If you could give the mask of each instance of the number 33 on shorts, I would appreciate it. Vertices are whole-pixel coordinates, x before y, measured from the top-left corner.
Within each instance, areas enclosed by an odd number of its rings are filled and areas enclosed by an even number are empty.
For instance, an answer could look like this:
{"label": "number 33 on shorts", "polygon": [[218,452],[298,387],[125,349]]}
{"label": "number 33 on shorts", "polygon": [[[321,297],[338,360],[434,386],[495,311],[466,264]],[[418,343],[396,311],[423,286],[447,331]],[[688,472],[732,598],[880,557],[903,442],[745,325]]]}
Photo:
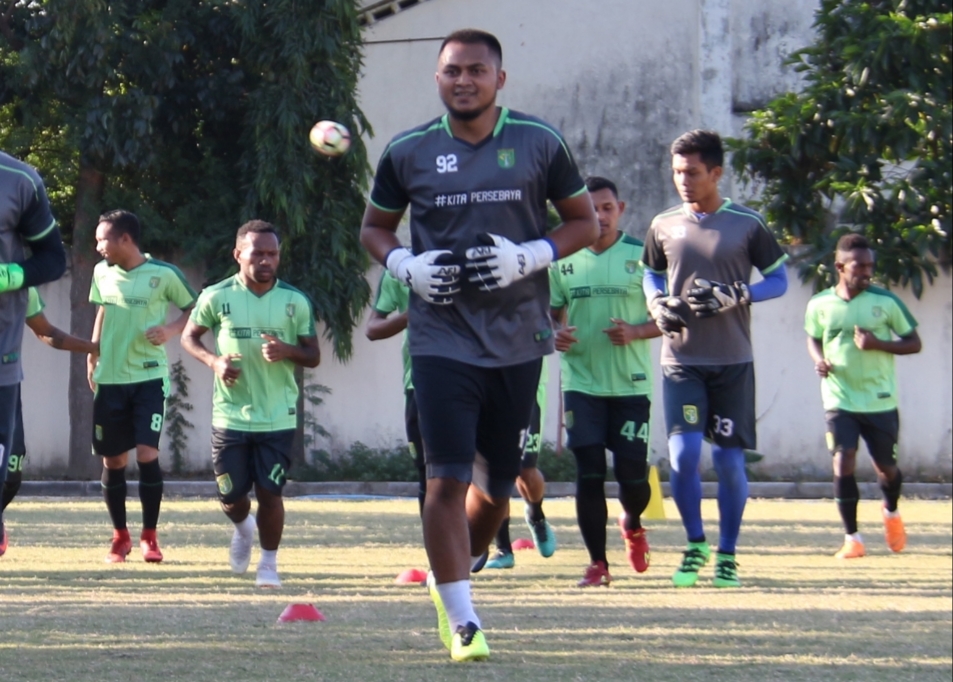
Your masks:
{"label": "number 33 on shorts", "polygon": [[723,418],[718,415],[713,415],[712,420],[712,430],[713,434],[720,435],[726,437],[732,437],[734,430],[734,423],[732,419],[728,418]]}

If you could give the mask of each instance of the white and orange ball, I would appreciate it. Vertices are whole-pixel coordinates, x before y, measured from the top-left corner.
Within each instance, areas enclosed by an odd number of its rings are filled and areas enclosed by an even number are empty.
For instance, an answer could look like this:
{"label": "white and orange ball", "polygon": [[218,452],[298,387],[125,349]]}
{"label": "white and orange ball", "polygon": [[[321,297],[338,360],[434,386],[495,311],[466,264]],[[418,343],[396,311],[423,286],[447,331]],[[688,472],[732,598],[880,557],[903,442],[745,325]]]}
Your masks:
{"label": "white and orange ball", "polygon": [[350,146],[351,140],[350,132],[343,124],[328,120],[322,120],[314,124],[309,133],[309,141],[314,150],[327,156],[335,157],[340,156],[347,152]]}

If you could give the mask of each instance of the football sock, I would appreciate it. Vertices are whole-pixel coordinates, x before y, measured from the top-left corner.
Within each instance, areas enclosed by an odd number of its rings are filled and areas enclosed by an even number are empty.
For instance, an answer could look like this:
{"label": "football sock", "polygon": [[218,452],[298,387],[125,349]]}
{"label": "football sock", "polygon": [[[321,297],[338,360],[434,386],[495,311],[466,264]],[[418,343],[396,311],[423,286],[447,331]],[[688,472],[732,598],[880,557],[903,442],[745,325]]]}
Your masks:
{"label": "football sock", "polygon": [[158,459],[147,462],[138,462],[139,474],[139,494],[142,510],[143,528],[149,530],[156,530],[164,487],[162,473]]}
{"label": "football sock", "polygon": [[123,530],[127,528],[126,515],[126,503],[127,487],[125,469],[112,469],[104,468],[101,479],[104,499],[115,530]]}
{"label": "football sock", "polygon": [[647,461],[620,460],[616,458],[614,470],[616,479],[619,485],[618,497],[626,514],[625,523],[626,530],[636,530],[641,528],[640,517],[648,505],[651,495],[651,489],[647,477]]}
{"label": "football sock", "polygon": [[250,514],[242,521],[234,524],[241,535],[247,538],[252,536],[257,526],[255,518]]}
{"label": "football sock", "polygon": [[498,550],[507,553],[513,553],[509,529],[510,520],[507,516],[503,521],[496,535],[496,545]]}
{"label": "football sock", "polygon": [[435,586],[443,604],[449,621],[451,633],[455,632],[458,627],[471,622],[481,628],[481,623],[472,606],[470,583],[469,579],[447,583],[439,584]]}
{"label": "football sock", "polygon": [[718,476],[718,503],[720,519],[720,534],[718,551],[723,554],[734,555],[748,496],[748,483],[745,468],[745,456],[741,447],[725,448],[713,445],[712,450],[713,465]]}
{"label": "football sock", "polygon": [[261,549],[259,564],[259,566],[277,566],[277,549],[273,550],[269,550]]}
{"label": "football sock", "polygon": [[859,492],[855,476],[851,474],[847,476],[834,476],[834,493],[835,501],[843,522],[845,534],[850,535],[856,534],[858,530],[857,515]]}
{"label": "football sock", "polygon": [[608,515],[605,493],[604,478],[591,475],[577,481],[575,502],[577,519],[583,539],[590,556],[591,562],[602,561],[608,566],[606,555],[606,540],[607,534],[606,527]]}
{"label": "football sock", "polygon": [[893,480],[880,485],[884,500],[884,506],[888,512],[893,512],[897,511],[898,503],[901,494],[902,478],[902,474],[898,468],[897,474]]}
{"label": "football sock", "polygon": [[0,511],[5,510],[15,497],[21,485],[22,477],[22,471],[12,472],[8,471],[7,478],[2,487],[2,506],[0,506]]}
{"label": "football sock", "polygon": [[702,487],[698,468],[701,455],[703,436],[702,432],[671,433],[668,442],[671,466],[670,479],[671,491],[690,542],[703,542],[705,538],[701,514]]}
{"label": "football sock", "polygon": [[545,519],[542,507],[542,500],[536,503],[525,502],[528,518],[534,522],[539,522]]}

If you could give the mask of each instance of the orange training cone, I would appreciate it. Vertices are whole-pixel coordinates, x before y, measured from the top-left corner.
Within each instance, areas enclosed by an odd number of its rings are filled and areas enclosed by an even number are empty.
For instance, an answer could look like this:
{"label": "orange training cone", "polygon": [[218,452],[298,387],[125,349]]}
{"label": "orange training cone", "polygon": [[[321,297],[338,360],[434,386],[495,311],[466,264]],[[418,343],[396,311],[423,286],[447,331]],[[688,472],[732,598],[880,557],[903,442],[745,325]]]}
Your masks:
{"label": "orange training cone", "polygon": [[326,621],[325,616],[312,604],[294,603],[288,605],[283,611],[278,619],[278,623],[282,623],[298,621]]}
{"label": "orange training cone", "polygon": [[402,571],[395,579],[395,584],[421,584],[426,582],[427,576],[426,571],[420,569],[413,568]]}

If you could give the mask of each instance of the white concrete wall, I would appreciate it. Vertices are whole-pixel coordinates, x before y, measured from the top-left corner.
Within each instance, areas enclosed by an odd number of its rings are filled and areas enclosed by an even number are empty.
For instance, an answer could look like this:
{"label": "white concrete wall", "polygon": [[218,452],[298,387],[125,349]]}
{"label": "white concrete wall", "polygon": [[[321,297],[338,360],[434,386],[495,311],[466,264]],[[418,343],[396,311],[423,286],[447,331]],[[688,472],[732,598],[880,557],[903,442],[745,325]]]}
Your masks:
{"label": "white concrete wall", "polygon": [[[491,31],[501,39],[508,78],[500,103],[547,119],[564,133],[584,173],[613,177],[629,204],[623,229],[642,236],[653,214],[678,201],[669,177],[669,142],[686,129],[707,125],[737,136],[748,110],[797,85],[798,74],[781,63],[790,52],[808,43],[816,2],[786,2],[782,0],[609,0],[429,0],[367,27],[364,73],[360,85],[361,105],[377,135],[366,142],[373,165],[391,136],[442,113],[433,78],[437,50],[444,34],[470,25]],[[760,449],[769,458],[757,468],[772,476],[826,478],[829,468],[818,382],[804,347],[803,311],[810,294],[791,272],[792,290],[781,300],[756,305],[754,319]],[[919,300],[900,292],[921,324],[924,352],[897,360],[901,394],[903,463],[909,475],[951,476],[953,385],[951,362],[951,279],[946,275]],[[305,379],[329,386],[333,392],[315,415],[331,434],[327,449],[345,449],[356,441],[378,448],[403,443],[400,339],[369,343],[360,331],[355,335],[353,359],[346,365],[333,358],[329,346],[322,341],[323,363]],[[67,438],[66,354],[43,347],[30,337],[24,347],[27,377],[24,387],[29,468],[35,472],[60,470],[65,466]],[[208,469],[211,372],[186,357],[195,427],[190,436],[190,467]],[[50,321],[68,328],[68,279],[42,288]],[[558,362],[551,361],[545,439],[556,440],[558,420]],[[653,416],[652,460],[666,457],[664,433],[658,409]],[[182,354],[175,340],[168,347],[173,360]],[[376,288],[380,270],[374,267],[368,277]],[[722,189],[732,195],[730,178]]]}

